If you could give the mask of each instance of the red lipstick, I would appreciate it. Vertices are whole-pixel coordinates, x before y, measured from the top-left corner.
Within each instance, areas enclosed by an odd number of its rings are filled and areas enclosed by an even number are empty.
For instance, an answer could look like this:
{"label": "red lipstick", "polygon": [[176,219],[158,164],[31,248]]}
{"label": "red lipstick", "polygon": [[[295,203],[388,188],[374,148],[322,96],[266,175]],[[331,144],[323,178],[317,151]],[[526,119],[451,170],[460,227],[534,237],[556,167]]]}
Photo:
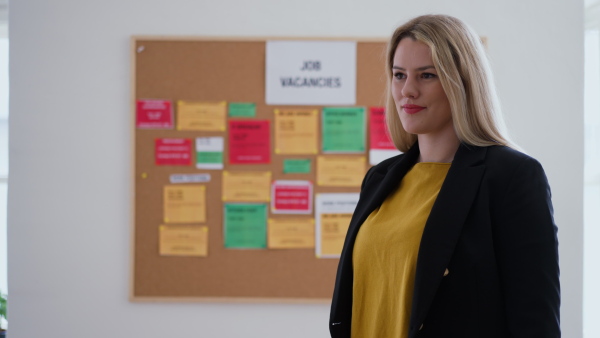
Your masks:
{"label": "red lipstick", "polygon": [[426,108],[418,105],[408,104],[406,104],[402,106],[403,110],[408,114],[415,114],[419,112],[424,109]]}

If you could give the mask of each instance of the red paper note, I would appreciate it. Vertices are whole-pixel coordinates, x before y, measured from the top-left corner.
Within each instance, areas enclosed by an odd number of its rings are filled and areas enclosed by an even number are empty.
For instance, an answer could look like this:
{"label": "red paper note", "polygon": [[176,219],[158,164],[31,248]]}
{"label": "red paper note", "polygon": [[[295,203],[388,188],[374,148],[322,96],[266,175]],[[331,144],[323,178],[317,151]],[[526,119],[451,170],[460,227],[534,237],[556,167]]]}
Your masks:
{"label": "red paper note", "polygon": [[156,165],[163,165],[186,166],[192,164],[192,139],[174,138],[159,138],[155,140],[155,161]]}
{"label": "red paper note", "polygon": [[387,126],[385,122],[385,108],[381,107],[370,107],[370,116],[371,120],[370,127],[370,149],[387,149],[394,150],[396,149],[388,135],[387,130]]}
{"label": "red paper note", "polygon": [[261,164],[270,163],[270,129],[268,120],[241,120],[237,121],[229,121],[229,162],[232,164]]}
{"label": "red paper note", "polygon": [[277,180],[273,183],[272,190],[272,212],[275,213],[300,214],[310,214],[312,211],[312,185],[310,181]]}
{"label": "red paper note", "polygon": [[173,129],[173,115],[171,102],[167,100],[137,100],[136,111],[136,128],[157,129]]}

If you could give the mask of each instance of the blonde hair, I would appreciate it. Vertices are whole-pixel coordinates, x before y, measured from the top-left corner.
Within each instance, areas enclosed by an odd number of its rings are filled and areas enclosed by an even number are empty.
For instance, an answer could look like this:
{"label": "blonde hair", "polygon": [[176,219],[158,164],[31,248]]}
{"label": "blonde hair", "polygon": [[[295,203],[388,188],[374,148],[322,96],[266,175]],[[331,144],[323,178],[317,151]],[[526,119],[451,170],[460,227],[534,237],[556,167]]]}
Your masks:
{"label": "blonde hair", "polygon": [[394,56],[398,45],[403,38],[411,38],[426,44],[431,50],[432,58],[443,88],[449,100],[455,132],[462,143],[478,146],[503,145],[515,147],[506,135],[505,129],[493,81],[492,74],[481,41],[471,28],[457,18],[444,15],[425,15],[413,19],[396,29],[388,44],[386,66],[388,83],[386,115],[386,120],[391,138],[397,148],[405,153],[417,141],[417,135],[406,132],[402,126],[395,103],[391,94],[392,69]]}

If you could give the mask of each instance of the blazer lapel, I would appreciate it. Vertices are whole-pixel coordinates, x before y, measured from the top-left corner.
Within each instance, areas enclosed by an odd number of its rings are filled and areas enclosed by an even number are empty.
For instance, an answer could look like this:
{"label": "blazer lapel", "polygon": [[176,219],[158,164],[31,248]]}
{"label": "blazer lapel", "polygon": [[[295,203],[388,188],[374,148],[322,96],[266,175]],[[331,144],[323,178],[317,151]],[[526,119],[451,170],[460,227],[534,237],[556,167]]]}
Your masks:
{"label": "blazer lapel", "polygon": [[462,228],[474,199],[478,191],[485,167],[482,163],[488,148],[460,145],[426,223],[419,249],[413,298],[410,326],[411,336],[417,331],[424,320],[442,279],[444,271],[449,263]]}

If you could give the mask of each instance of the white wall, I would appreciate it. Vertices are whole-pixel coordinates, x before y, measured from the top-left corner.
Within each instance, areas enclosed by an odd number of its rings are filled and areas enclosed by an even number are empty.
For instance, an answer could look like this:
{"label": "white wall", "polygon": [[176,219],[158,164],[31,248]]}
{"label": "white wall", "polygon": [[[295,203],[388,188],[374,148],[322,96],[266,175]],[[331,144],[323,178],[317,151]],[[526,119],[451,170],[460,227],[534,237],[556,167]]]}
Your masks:
{"label": "white wall", "polygon": [[131,35],[320,36],[386,37],[395,25],[417,14],[444,13],[461,17],[488,39],[499,91],[511,130],[517,141],[544,164],[553,189],[556,221],[559,227],[563,296],[562,319],[564,337],[581,337],[582,303],[582,218],[583,4],[581,0],[479,1],[463,0],[397,1],[315,0],[293,1],[259,0],[184,1],[114,0],[97,1],[43,0],[22,0],[10,2],[10,172],[8,228],[10,317],[10,338],[49,337],[327,337],[327,305],[160,304],[139,304],[127,302],[129,279],[131,137],[130,112],[130,71],[129,39]]}
{"label": "white wall", "polygon": [[[1,7],[0,2],[0,293],[6,294],[7,290],[7,252],[6,239],[7,230],[6,226],[7,222],[6,208],[7,194],[8,158],[8,34],[2,35],[7,29],[7,22],[2,22]],[[2,318],[0,321],[0,327],[4,328],[5,324]]]}

